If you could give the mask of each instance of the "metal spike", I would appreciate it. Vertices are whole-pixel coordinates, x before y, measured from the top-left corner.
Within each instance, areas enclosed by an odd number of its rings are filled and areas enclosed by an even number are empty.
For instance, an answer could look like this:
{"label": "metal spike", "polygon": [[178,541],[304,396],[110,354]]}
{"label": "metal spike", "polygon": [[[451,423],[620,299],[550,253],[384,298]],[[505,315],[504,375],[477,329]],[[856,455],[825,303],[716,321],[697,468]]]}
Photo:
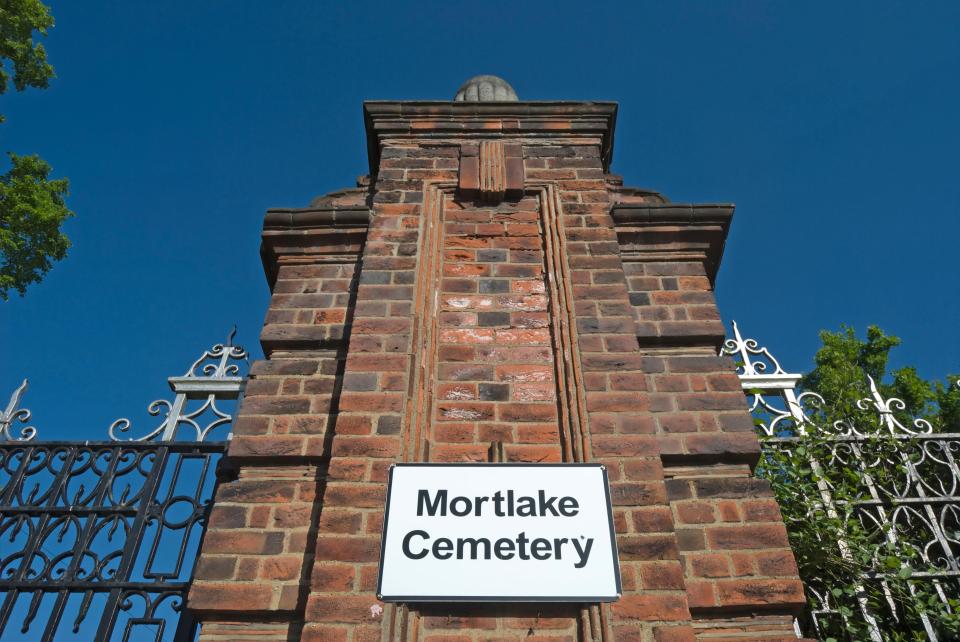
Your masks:
{"label": "metal spike", "polygon": [[80,625],[85,618],[89,610],[93,595],[93,591],[87,591],[84,595],[77,617],[74,621],[72,629],[73,633],[78,633]]}
{"label": "metal spike", "polygon": [[23,621],[21,629],[21,633],[27,633],[32,623],[35,618],[43,596],[43,591],[35,591],[32,598],[28,611]]}
{"label": "metal spike", "polygon": [[30,410],[18,407],[28,387],[28,379],[25,378],[20,385],[12,394],[5,410],[0,413],[0,441],[29,441],[36,436],[36,429],[30,426],[22,428],[19,437],[14,437],[11,431],[12,424],[16,421],[25,423],[30,420],[32,414]]}
{"label": "metal spike", "polygon": [[25,378],[17,389],[12,394],[6,409],[3,414],[6,417],[11,417],[14,411],[19,405],[21,399],[28,387],[28,379]]}

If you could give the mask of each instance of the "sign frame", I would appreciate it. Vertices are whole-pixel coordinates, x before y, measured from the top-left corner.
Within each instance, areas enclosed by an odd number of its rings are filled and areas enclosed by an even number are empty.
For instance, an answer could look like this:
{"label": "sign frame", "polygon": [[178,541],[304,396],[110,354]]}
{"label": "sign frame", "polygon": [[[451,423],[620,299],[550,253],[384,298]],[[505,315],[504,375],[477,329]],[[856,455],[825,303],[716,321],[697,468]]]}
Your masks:
{"label": "sign frame", "polygon": [[[376,595],[377,599],[390,603],[602,603],[617,602],[623,594],[618,552],[607,468],[604,464],[579,462],[561,463],[535,463],[513,462],[506,463],[466,462],[406,462],[392,464],[389,469],[381,542]],[[487,596],[452,596],[384,595],[382,591],[383,576],[394,471],[399,467],[460,468],[464,467],[557,468],[569,467],[588,468],[598,468],[601,472],[603,482],[615,584],[616,596],[511,596],[507,595]]]}

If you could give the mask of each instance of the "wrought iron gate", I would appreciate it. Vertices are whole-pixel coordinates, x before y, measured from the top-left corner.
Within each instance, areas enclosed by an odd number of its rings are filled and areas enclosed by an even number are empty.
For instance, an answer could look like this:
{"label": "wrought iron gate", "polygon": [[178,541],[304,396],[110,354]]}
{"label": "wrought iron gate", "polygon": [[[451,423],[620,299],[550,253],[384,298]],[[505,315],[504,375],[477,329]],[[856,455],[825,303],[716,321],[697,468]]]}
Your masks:
{"label": "wrought iron gate", "polygon": [[[907,416],[903,400],[882,396],[875,381],[865,374],[871,395],[856,402],[864,417],[862,425],[847,421],[823,422],[817,412],[826,402],[820,395],[799,389],[801,375],[785,372],[770,352],[752,339],[743,339],[735,322],[732,336],[720,351],[737,359],[737,371],[751,407],[764,453],[795,450],[802,435],[816,435],[825,445],[808,458],[810,471],[817,480],[818,496],[803,498],[811,508],[820,507],[833,516],[844,512],[893,548],[917,560],[918,567],[909,574],[908,591],[914,597],[921,589],[950,613],[960,601],[960,433],[937,432],[927,420]],[[947,639],[927,613],[907,614],[890,590],[890,583],[899,569],[886,568],[877,560],[872,560],[873,568],[861,575],[858,595],[845,605],[819,577],[802,577],[812,605],[800,630],[819,639],[840,638],[853,618],[864,623],[870,641],[883,642],[894,639],[882,622],[901,623],[934,642]],[[840,502],[833,493],[845,470],[857,471],[860,482],[854,498]],[[844,560],[859,553],[842,540],[823,544],[835,545]],[[864,587],[877,587],[884,599],[869,601],[865,596]]]}
{"label": "wrought iron gate", "polygon": [[175,399],[154,401],[147,409],[152,416],[162,416],[161,424],[144,437],[125,439],[132,422],[120,418],[109,428],[109,442],[40,442],[33,427],[15,429],[13,423],[30,421],[30,411],[18,407],[27,386],[26,380],[14,393],[6,410],[0,413],[0,642],[70,640],[179,642],[196,638],[196,625],[182,610],[217,480],[225,474],[221,461],[229,436],[232,408],[245,386],[238,363],[246,359],[246,351],[232,344],[232,339],[205,352],[183,376],[168,379]]}

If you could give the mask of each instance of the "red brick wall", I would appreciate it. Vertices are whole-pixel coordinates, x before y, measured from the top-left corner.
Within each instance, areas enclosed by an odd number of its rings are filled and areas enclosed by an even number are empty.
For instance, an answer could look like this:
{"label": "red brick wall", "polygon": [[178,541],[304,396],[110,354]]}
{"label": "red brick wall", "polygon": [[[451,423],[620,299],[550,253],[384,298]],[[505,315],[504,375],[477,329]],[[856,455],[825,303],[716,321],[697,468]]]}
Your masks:
{"label": "red brick wall", "polygon": [[[510,114],[477,116],[482,107],[404,104],[368,107],[368,128],[376,178],[368,196],[369,228],[356,212],[338,217],[337,206],[268,215],[264,254],[274,293],[262,338],[269,359],[254,365],[229,454],[238,477],[221,485],[189,604],[205,622],[203,639],[336,641],[621,640],[651,642],[701,639],[754,640],[790,637],[790,614],[803,599],[779,515],[766,487],[749,476],[758,451],[742,392],[729,360],[713,356],[722,333],[710,283],[725,229],[714,214],[679,223],[654,204],[640,215],[611,216],[624,191],[607,174],[613,111],[592,105],[499,107]],[[394,461],[598,461],[608,466],[625,595],[611,605],[390,605],[377,602],[375,588],[387,470]],[[477,146],[475,137],[493,133],[507,144]]]}
{"label": "red brick wall", "polygon": [[434,403],[429,433],[430,461],[489,461],[492,443],[501,442],[506,461],[561,461],[562,451],[558,421],[554,350],[545,284],[545,262],[542,230],[535,197],[493,207],[478,207],[470,203],[459,203],[449,196],[444,199],[442,255],[438,307],[437,364],[430,391]]}

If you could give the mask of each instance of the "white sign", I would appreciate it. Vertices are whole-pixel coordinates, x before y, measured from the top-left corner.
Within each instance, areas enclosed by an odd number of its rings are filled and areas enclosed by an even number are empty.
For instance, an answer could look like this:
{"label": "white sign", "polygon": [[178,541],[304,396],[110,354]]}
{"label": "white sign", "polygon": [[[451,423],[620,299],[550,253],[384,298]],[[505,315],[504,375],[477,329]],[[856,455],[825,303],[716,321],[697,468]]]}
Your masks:
{"label": "white sign", "polygon": [[446,601],[511,601],[598,602],[618,600],[621,590],[616,544],[605,467],[593,464],[397,464],[391,468],[382,542],[378,597],[387,602]]}

